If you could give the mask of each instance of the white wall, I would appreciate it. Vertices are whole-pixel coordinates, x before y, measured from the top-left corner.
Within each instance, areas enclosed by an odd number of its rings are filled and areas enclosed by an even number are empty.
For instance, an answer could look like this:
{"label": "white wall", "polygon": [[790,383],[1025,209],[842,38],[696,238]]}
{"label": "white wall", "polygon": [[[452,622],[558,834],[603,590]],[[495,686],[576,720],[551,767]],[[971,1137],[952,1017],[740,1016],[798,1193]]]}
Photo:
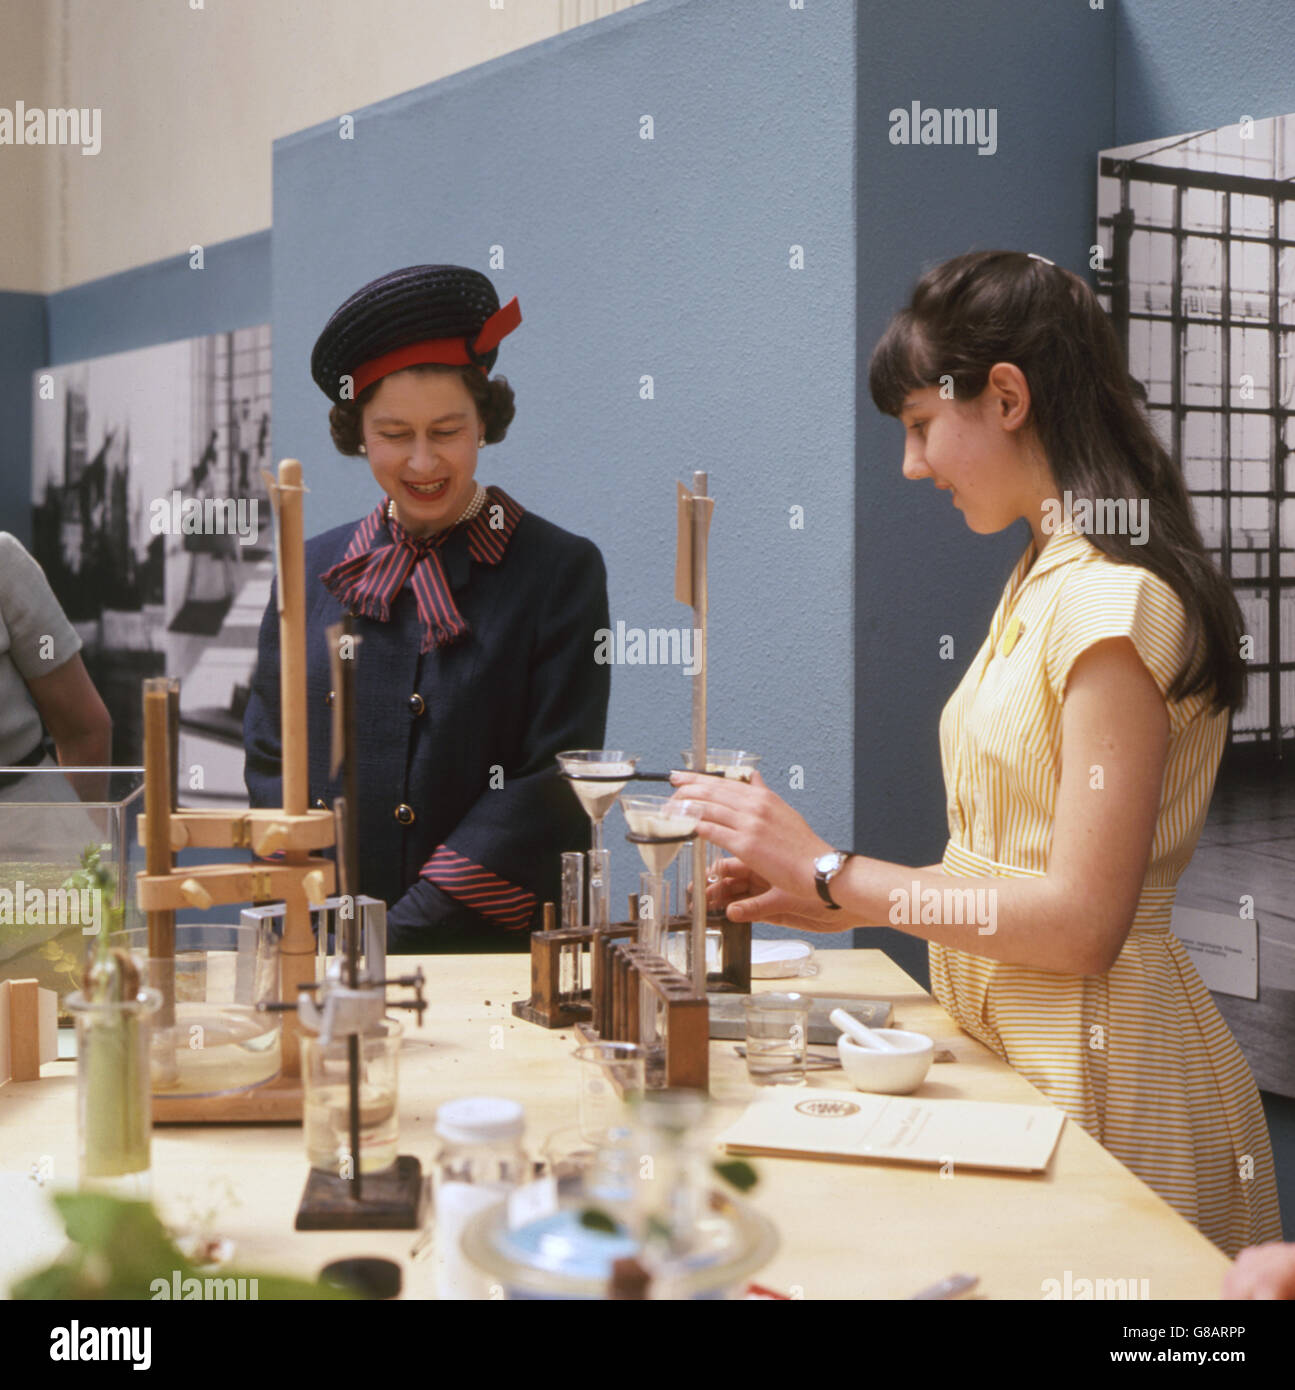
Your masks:
{"label": "white wall", "polygon": [[0,106],[101,108],[102,150],[90,157],[73,148],[0,146],[0,290],[48,292],[268,227],[271,223],[271,142],[276,138],[491,59],[639,2],[635,0],[0,0]]}
{"label": "white wall", "polygon": [[[48,253],[46,198],[53,196],[62,151],[53,154],[41,147],[0,146],[0,290],[39,291],[45,289],[45,265]],[[30,106],[48,106],[47,62],[51,9],[30,0],[0,0],[0,104],[11,109],[19,98]]]}

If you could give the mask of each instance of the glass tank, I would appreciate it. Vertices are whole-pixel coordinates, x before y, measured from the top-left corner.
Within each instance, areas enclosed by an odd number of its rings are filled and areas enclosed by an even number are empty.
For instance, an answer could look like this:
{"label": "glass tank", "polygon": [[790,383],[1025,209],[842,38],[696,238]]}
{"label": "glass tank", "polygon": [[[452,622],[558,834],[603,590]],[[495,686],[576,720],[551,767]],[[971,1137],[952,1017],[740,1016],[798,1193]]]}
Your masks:
{"label": "glass tank", "polygon": [[[32,978],[58,994],[60,1023],[72,1022],[64,1000],[80,987],[86,948],[104,922],[130,929],[144,924],[136,905],[135,874],[144,868],[144,851],[137,841],[136,820],[143,807],[143,768],[37,768],[0,768],[0,979]],[[97,887],[87,869],[97,864],[110,870],[116,901]],[[121,908],[120,920],[109,915]]]}

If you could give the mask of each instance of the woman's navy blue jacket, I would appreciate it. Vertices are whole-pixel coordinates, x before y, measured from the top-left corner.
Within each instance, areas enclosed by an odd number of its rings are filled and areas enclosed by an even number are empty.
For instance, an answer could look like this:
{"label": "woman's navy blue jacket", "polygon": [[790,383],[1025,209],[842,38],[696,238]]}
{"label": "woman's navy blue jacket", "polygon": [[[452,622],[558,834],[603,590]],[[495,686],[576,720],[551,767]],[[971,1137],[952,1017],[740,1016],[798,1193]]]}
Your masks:
{"label": "woman's navy blue jacket", "polygon": [[[597,629],[609,627],[605,566],[597,546],[527,511],[521,515],[497,566],[474,561],[462,531],[447,539],[440,553],[454,599],[470,630],[459,642],[421,654],[416,604],[408,585],[393,599],[387,624],[356,616],[359,892],[388,902],[389,950],[402,951],[524,949],[528,932],[507,929],[420,874],[431,858],[480,868],[534,896],[534,911],[521,927],[536,926],[543,901],[558,901],[561,851],[589,847],[589,821],[554,765],[559,750],[602,747],[610,685],[610,667],[595,661]],[[317,577],[343,558],[358,523],[349,523],[306,542],[307,708],[288,716],[308,719],[310,800],[331,806],[341,781],[330,779],[331,684],[325,629],[342,618],[343,608]],[[273,593],[260,627],[258,659],[245,718],[245,779],[252,806],[280,806],[279,669],[277,595]],[[432,873],[453,886],[456,875]]]}

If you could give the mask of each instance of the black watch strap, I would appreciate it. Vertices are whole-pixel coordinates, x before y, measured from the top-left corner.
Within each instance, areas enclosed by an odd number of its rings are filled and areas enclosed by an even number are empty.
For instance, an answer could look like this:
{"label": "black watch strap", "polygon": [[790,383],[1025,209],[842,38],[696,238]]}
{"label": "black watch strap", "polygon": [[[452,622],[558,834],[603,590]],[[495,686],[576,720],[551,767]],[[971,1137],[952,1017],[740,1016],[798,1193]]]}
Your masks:
{"label": "black watch strap", "polygon": [[[815,872],[815,886],[819,896],[830,910],[841,910],[841,905],[833,900],[830,893],[830,880],[816,865]],[[849,858],[853,857],[852,853],[846,852],[840,852],[840,860],[835,870],[831,871],[830,877],[834,878],[841,872]]]}

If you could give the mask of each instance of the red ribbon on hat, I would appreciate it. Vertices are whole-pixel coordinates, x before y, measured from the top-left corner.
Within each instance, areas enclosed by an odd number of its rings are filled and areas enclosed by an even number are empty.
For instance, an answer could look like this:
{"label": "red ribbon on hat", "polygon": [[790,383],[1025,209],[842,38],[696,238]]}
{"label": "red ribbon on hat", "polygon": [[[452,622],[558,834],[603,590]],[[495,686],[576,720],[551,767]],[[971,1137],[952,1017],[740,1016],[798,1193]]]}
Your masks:
{"label": "red ribbon on hat", "polygon": [[[385,376],[413,365],[424,363],[439,363],[449,365],[474,365],[465,336],[418,341],[384,354],[361,365],[352,372],[354,396],[358,395],[370,385]],[[479,357],[496,348],[503,337],[518,327],[522,320],[518,301],[516,297],[490,315],[477,335],[471,350]]]}

